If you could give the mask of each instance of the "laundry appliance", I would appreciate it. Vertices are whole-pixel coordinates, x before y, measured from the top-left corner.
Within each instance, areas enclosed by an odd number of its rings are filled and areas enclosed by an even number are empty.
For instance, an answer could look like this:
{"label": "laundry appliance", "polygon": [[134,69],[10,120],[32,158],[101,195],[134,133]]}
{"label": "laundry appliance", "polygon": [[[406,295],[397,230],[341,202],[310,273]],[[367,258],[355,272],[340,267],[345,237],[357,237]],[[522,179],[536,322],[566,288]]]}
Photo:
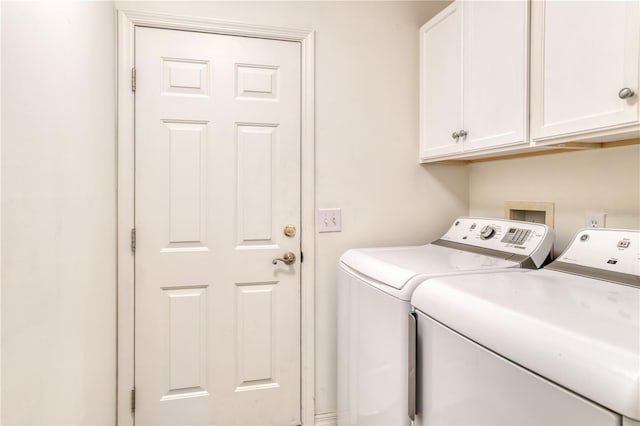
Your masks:
{"label": "laundry appliance", "polygon": [[338,425],[375,425],[394,426],[411,424],[407,411],[408,397],[415,394],[407,389],[410,382],[407,377],[408,359],[407,337],[409,324],[406,318],[410,311],[410,298],[416,286],[425,280],[434,277],[513,268],[539,268],[548,257],[553,241],[553,231],[543,224],[485,218],[463,217],[456,219],[444,235],[432,243],[420,246],[358,249],[349,250],[340,259],[338,296]]}
{"label": "laundry appliance", "polygon": [[416,425],[607,425],[640,426],[640,231],[588,229],[580,231],[560,257],[543,269],[530,271],[518,270],[433,279],[416,289],[412,301],[417,319],[417,405],[408,409],[417,413]]}

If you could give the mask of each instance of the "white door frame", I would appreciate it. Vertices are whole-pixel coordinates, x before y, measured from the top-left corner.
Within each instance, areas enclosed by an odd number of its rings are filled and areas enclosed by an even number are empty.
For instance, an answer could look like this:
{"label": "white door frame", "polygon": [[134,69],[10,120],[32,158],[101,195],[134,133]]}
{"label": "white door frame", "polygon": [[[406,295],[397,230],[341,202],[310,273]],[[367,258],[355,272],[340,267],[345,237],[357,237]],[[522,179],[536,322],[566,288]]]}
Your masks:
{"label": "white door frame", "polygon": [[117,210],[118,262],[117,289],[118,293],[117,358],[117,425],[132,425],[131,393],[134,383],[134,260],[130,246],[130,232],[134,224],[134,95],[131,89],[132,73],[134,62],[134,32],[136,26],[192,31],[300,42],[301,48],[301,249],[305,256],[301,269],[301,418],[303,425],[314,425],[315,375],[315,169],[314,59],[315,35],[314,31],[282,28],[216,20],[207,18],[176,16],[164,14],[123,10],[118,10],[117,51]]}

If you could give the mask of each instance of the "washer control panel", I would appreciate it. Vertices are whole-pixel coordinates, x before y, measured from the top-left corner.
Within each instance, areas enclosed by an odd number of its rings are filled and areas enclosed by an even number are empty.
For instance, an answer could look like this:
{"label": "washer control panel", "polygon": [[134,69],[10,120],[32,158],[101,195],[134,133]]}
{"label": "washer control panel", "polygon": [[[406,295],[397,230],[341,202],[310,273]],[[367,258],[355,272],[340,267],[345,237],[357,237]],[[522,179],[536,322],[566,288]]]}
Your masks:
{"label": "washer control panel", "polygon": [[514,227],[508,230],[505,235],[502,239],[501,242],[513,244],[522,244],[527,241],[530,234],[531,234],[531,230],[527,229],[523,229]]}
{"label": "washer control panel", "polygon": [[546,257],[553,242],[553,231],[543,224],[508,220],[503,219],[462,217],[455,220],[453,224],[441,240],[460,243],[479,247],[511,253],[531,256],[538,251],[542,251]]}
{"label": "washer control panel", "polygon": [[640,230],[620,230],[601,228],[588,228],[579,232],[569,246],[557,259],[562,262],[600,269],[632,275],[640,276]]}

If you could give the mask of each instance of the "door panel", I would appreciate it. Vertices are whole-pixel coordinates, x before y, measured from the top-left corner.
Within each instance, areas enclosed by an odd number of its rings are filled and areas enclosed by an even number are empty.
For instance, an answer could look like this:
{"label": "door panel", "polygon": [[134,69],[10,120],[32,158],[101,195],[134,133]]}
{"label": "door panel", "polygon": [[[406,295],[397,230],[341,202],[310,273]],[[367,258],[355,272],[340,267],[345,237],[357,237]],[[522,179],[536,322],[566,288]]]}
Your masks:
{"label": "door panel", "polygon": [[300,422],[300,264],[271,263],[289,250],[299,257],[300,233],[287,238],[281,230],[288,224],[300,226],[300,43],[136,27],[135,226],[138,234],[135,261],[136,308],[135,343],[136,424],[296,424]]}

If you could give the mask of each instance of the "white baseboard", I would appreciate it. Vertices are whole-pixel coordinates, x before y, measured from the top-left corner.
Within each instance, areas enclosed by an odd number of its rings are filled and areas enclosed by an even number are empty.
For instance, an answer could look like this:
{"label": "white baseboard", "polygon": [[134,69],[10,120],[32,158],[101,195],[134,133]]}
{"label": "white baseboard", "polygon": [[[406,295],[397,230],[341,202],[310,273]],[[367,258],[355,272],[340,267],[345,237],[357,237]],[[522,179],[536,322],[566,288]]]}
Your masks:
{"label": "white baseboard", "polygon": [[337,413],[325,413],[321,414],[316,414],[315,417],[315,426],[337,426]]}

